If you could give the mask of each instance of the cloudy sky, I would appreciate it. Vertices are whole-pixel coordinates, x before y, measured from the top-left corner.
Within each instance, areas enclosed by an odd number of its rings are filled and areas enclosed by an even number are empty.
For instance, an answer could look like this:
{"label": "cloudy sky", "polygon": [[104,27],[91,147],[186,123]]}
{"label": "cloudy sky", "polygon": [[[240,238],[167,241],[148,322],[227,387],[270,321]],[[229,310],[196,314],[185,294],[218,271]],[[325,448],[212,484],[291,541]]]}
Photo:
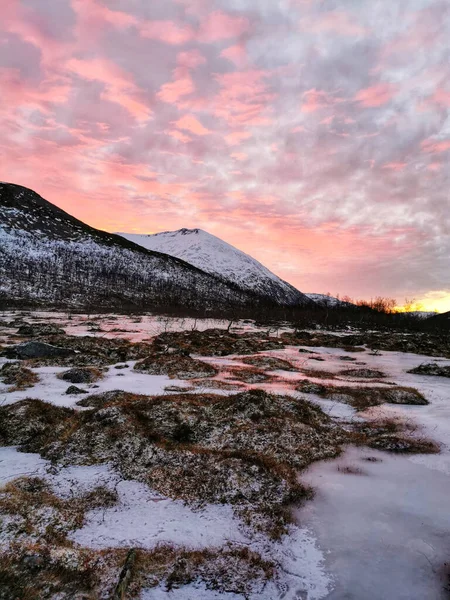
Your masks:
{"label": "cloudy sky", "polygon": [[51,201],[90,224],[108,230],[146,233],[199,226],[248,252],[303,291],[328,292],[368,298],[377,295],[423,299],[427,307],[450,310],[450,1],[440,0],[1,0],[0,45],[0,179],[29,186]]}

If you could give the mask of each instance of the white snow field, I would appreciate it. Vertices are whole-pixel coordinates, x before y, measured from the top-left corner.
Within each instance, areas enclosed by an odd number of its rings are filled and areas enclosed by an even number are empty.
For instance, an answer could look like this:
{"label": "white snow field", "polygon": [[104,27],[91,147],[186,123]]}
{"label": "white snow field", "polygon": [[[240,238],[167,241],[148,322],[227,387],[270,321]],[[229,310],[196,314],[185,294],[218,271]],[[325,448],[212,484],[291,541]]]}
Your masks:
{"label": "white snow field", "polygon": [[[227,505],[209,505],[196,509],[161,495],[139,482],[122,480],[111,465],[76,466],[56,469],[38,455],[19,452],[14,447],[0,448],[0,485],[22,475],[38,475],[47,478],[55,492],[63,497],[80,490],[89,490],[100,484],[118,490],[119,502],[110,508],[90,511],[83,526],[70,535],[75,544],[96,548],[125,547],[135,546],[149,549],[162,541],[194,548],[206,548],[230,542],[248,546],[279,564],[279,578],[254,590],[249,600],[443,600],[449,597],[448,565],[450,556],[450,379],[410,374],[406,372],[424,362],[436,361],[443,365],[450,365],[450,360],[397,352],[383,352],[375,356],[367,350],[351,355],[353,362],[345,364],[341,358],[346,352],[339,348],[305,347],[308,353],[300,353],[298,347],[289,346],[284,349],[265,352],[260,354],[285,359],[297,366],[337,373],[348,365],[364,363],[366,368],[381,370],[386,374],[386,381],[417,388],[431,402],[425,406],[382,405],[360,412],[350,406],[309,394],[302,396],[319,405],[334,418],[364,420],[393,417],[406,421],[416,428],[415,434],[434,440],[442,447],[439,455],[397,455],[349,445],[338,459],[314,463],[298,477],[315,489],[315,497],[296,510],[297,521],[278,543],[247,529]],[[103,318],[81,315],[35,313],[30,320],[60,323],[69,334],[125,337],[134,341],[148,339],[161,332],[197,328],[226,327],[227,323],[157,318],[149,315],[140,318],[110,315]],[[188,382],[133,372],[133,361],[127,361],[130,368],[118,370],[110,367],[95,392],[119,389],[142,394],[161,394],[167,385],[187,386]],[[0,384],[0,403],[7,404],[26,398],[40,398],[61,406],[74,406],[79,396],[66,396],[67,383],[56,378],[62,367],[35,368],[42,380],[32,388],[21,392],[9,392],[4,384]],[[207,590],[202,582],[195,583],[168,592],[163,586],[143,591],[142,600],[239,600],[244,596]],[[290,383],[307,377],[297,372],[271,371],[275,378],[269,383],[244,386],[301,397]],[[241,356],[200,357],[222,369],[215,379],[230,381],[229,367],[243,365]],[[236,331],[253,330],[252,322],[237,323]],[[334,385],[356,385],[356,380],[331,380]],[[99,321],[102,331],[91,331],[90,321]],[[0,321],[14,317],[14,313],[2,313]],[[6,330],[0,328],[0,339],[6,340]],[[328,381],[308,376],[308,380],[324,383]],[[325,361],[316,362],[317,355]]]}

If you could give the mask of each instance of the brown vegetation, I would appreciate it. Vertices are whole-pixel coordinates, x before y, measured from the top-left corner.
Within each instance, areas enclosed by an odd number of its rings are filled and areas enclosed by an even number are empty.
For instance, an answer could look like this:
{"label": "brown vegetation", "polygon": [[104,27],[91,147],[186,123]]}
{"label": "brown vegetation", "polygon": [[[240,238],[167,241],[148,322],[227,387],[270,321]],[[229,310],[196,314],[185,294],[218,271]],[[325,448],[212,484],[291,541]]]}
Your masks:
{"label": "brown vegetation", "polygon": [[0,370],[0,379],[4,384],[13,386],[7,391],[11,392],[24,390],[34,386],[39,380],[39,376],[30,369],[18,363],[5,363]]}
{"label": "brown vegetation", "polygon": [[90,410],[79,412],[34,400],[26,400],[0,409],[0,443],[20,446],[22,450],[38,452],[46,458],[66,464],[89,464],[108,461],[114,463],[124,477],[142,481],[169,497],[183,499],[191,503],[229,503],[253,526],[280,535],[289,519],[289,505],[308,495],[309,491],[297,482],[297,472],[315,460],[336,456],[346,438],[345,432],[317,407],[303,400],[269,394],[257,390],[224,397],[211,394],[178,394],[155,397],[138,396],[121,392],[108,392],[84,398],[79,404],[95,407]]}
{"label": "brown vegetation", "polygon": [[256,355],[258,356],[253,356],[236,359],[246,364],[251,365],[260,369],[271,371],[273,370],[296,371],[298,370],[290,362],[276,357],[260,355]]}
{"label": "brown vegetation", "polygon": [[422,405],[428,404],[428,402],[420,392],[414,388],[397,386],[393,387],[346,386],[317,384],[304,380],[297,385],[296,390],[305,393],[313,393],[327,399],[349,404],[355,408],[361,410],[386,403],[397,404]]}

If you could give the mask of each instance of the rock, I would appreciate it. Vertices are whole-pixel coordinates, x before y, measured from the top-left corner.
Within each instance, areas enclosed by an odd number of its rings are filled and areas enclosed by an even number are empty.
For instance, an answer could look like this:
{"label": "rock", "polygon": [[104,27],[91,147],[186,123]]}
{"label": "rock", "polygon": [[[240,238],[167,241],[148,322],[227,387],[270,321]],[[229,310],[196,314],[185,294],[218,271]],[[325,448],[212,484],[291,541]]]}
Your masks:
{"label": "rock", "polygon": [[72,350],[51,345],[46,343],[35,341],[26,342],[6,348],[4,355],[9,358],[29,359],[38,358],[43,358],[64,357],[72,355],[74,353]]}
{"label": "rock", "polygon": [[92,383],[98,380],[101,375],[100,371],[96,369],[90,368],[81,368],[74,368],[64,372],[58,377],[61,379],[69,382],[75,384],[85,383],[84,384]]}
{"label": "rock", "polygon": [[120,370],[121,369],[129,368],[129,365],[127,364],[123,364],[125,365],[117,365],[113,368]]}
{"label": "rock", "polygon": [[345,356],[338,356],[339,360],[344,361],[352,362],[356,361],[356,358],[343,355]]}
{"label": "rock", "polygon": [[73,395],[84,394],[88,393],[88,392],[77,387],[73,385],[68,387],[65,393],[68,395]]}
{"label": "rock", "polygon": [[36,337],[48,335],[56,335],[65,334],[65,331],[60,327],[54,324],[26,324],[19,327],[17,334],[25,336]]}

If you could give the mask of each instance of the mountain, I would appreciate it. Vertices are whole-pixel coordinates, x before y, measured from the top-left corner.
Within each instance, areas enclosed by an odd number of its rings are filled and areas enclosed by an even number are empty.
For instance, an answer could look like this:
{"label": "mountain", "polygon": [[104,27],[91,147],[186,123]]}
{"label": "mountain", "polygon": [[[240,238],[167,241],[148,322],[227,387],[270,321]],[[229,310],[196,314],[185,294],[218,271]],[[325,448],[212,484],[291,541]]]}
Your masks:
{"label": "mountain", "polygon": [[178,307],[207,311],[236,307],[258,308],[260,300],[257,296],[179,259],[162,253],[148,250],[121,237],[90,227],[44,199],[30,189],[9,183],[0,183],[0,298],[6,307],[14,302],[61,305],[80,307],[136,307],[148,309]]}
{"label": "mountain", "polygon": [[435,329],[442,332],[447,332],[450,328],[450,311],[444,313],[434,314],[430,317],[422,320],[424,330],[425,329]]}
{"label": "mountain", "polygon": [[349,302],[345,302],[327,294],[309,293],[304,294],[310,299],[314,301],[318,306],[325,308],[345,308],[355,307],[355,305]]}
{"label": "mountain", "polygon": [[257,294],[260,298],[284,306],[315,306],[307,297],[292,286],[275,275],[255,259],[219,238],[200,229],[180,229],[180,230],[147,235],[139,234],[119,233],[124,239],[136,243],[149,250],[162,252],[181,259],[205,271],[239,287],[243,291]]}

